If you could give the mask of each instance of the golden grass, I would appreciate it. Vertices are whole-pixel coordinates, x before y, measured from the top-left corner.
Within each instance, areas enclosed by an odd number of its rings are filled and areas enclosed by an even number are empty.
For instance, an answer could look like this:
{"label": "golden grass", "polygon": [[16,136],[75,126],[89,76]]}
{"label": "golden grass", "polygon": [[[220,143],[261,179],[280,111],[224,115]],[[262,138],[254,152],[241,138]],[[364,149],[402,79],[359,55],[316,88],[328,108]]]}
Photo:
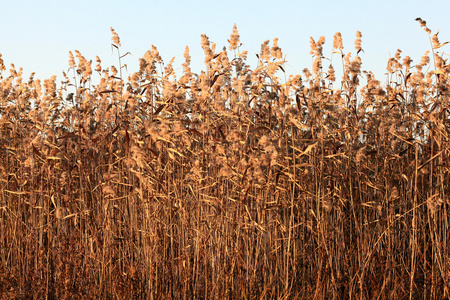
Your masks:
{"label": "golden grass", "polygon": [[[335,34],[334,58],[342,58],[343,77],[339,84],[335,83],[335,70],[322,55],[325,38],[311,39],[312,69],[285,79],[283,54],[275,41],[262,43],[258,66],[253,70],[246,63],[247,53],[242,51],[236,26],[230,38],[230,52],[215,49],[206,36],[202,36],[206,70],[197,75],[191,71],[189,48],[184,53],[183,73],[178,79],[171,62],[165,66],[155,46],[140,59],[140,71],[123,80],[119,51],[119,66],[104,69],[97,56],[95,71],[80,52],[70,53],[70,73],[58,88],[54,77],[42,82],[32,77],[24,82],[22,72],[12,66],[8,75],[0,59],[0,295],[5,299],[129,298],[134,299],[293,299],[297,298],[332,299],[440,299],[449,297],[450,278],[449,199],[449,69],[438,38],[419,20],[430,36],[433,66],[426,54],[417,66],[399,51],[388,61],[388,81],[384,86],[370,73],[361,70],[361,34],[356,35],[356,56],[344,53],[340,34]],[[92,72],[98,72],[102,78],[96,86],[91,82]],[[121,50],[118,36],[112,28],[114,48]],[[68,88],[76,89],[76,94],[67,95]],[[359,84],[364,77],[367,85]]]}

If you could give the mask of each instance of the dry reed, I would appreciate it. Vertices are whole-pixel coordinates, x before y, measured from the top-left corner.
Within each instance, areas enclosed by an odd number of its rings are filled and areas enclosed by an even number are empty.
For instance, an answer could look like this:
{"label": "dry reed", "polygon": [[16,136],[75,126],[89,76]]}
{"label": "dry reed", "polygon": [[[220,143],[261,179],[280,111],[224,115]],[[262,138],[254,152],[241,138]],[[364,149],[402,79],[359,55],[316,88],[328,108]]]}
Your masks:
{"label": "dry reed", "polygon": [[[361,33],[356,34],[356,56],[344,53],[340,33],[336,33],[332,51],[342,62],[343,76],[338,89],[334,67],[327,65],[322,53],[325,38],[311,39],[312,69],[284,80],[284,58],[276,40],[263,42],[257,67],[252,69],[246,64],[247,52],[242,50],[236,25],[231,35],[229,49],[217,50],[205,34],[201,36],[207,70],[197,74],[191,72],[189,48],[185,51],[182,75],[178,79],[171,62],[165,66],[155,46],[141,58],[139,71],[123,79],[120,58],[118,67],[103,68],[97,56],[95,71],[80,52],[70,53],[70,71],[58,89],[55,76],[42,82],[32,77],[23,81],[22,70],[11,66],[8,76],[0,55],[0,295],[5,299],[131,298],[136,299],[275,299],[313,298],[318,299],[440,299],[449,297],[450,277],[449,200],[449,66],[440,49],[442,45],[423,20],[417,19],[430,36],[432,60],[427,53],[415,67],[409,57],[402,59],[400,50],[388,63],[388,79],[384,86],[371,72],[361,71]],[[114,46],[119,52],[121,45],[117,33],[111,28]],[[97,85],[91,84],[93,71],[102,77]],[[75,88],[75,93],[67,95],[68,88]],[[364,76],[367,83],[361,87],[360,81]]]}

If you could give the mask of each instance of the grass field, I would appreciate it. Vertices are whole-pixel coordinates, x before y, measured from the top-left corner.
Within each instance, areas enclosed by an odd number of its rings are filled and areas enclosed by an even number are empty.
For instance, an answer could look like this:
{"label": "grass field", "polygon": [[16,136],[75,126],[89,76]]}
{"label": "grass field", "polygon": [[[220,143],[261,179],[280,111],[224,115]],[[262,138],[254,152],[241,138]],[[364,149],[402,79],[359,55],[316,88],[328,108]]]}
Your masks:
{"label": "grass field", "polygon": [[[140,59],[140,70],[124,79],[120,37],[112,30],[112,44],[118,55],[118,65],[104,68],[98,56],[93,66],[80,52],[70,53],[69,70],[61,84],[55,78],[23,80],[21,71],[12,66],[8,73],[0,57],[0,294],[2,299],[436,299],[450,298],[450,238],[449,233],[450,129],[449,68],[439,37],[418,20],[430,37],[430,49],[416,65],[399,51],[387,63],[387,78],[381,82],[370,72],[361,70],[361,33],[357,32],[354,53],[344,51],[340,34],[334,35],[332,55],[325,59],[323,52],[324,37],[311,41],[312,67],[297,75],[285,75],[283,53],[276,40],[263,42],[256,69],[247,65],[247,52],[240,49],[239,32],[234,27],[227,49],[217,49],[204,34],[201,41],[205,54],[205,70],[198,74],[191,71],[189,51],[187,47],[181,75],[174,71],[173,61],[164,64],[155,46]],[[92,81],[93,72],[102,77],[97,84]],[[343,75],[337,79],[335,69]]]}

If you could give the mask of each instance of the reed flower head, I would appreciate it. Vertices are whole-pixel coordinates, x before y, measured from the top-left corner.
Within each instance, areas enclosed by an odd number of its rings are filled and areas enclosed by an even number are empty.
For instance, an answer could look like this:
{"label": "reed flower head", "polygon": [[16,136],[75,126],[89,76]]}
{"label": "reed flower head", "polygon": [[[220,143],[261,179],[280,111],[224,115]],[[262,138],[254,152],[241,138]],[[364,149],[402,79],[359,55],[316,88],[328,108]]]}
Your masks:
{"label": "reed flower head", "polygon": [[401,54],[402,52],[399,48],[396,52],[395,56],[394,56],[396,60],[400,61],[401,59]]}
{"label": "reed flower head", "polygon": [[234,24],[233,29],[233,31],[231,35],[230,34],[229,45],[230,43],[229,49],[232,50],[236,50],[240,43],[239,37],[240,38],[237,28],[236,24]]}
{"label": "reed flower head", "polygon": [[208,36],[207,38],[206,34],[202,34],[201,37],[201,45],[204,51],[205,55],[205,64],[210,64],[213,58],[213,52],[210,46],[210,42]]}
{"label": "reed flower head", "polygon": [[0,71],[2,71],[6,70],[5,66],[4,65],[4,61],[3,61],[1,53],[0,54]]}
{"label": "reed flower head", "polygon": [[330,63],[329,67],[328,76],[328,80],[331,80],[329,81],[334,82],[336,79],[335,75],[335,71],[332,65]]}
{"label": "reed flower head", "polygon": [[425,31],[429,34],[431,34],[431,30],[426,26],[426,21],[425,21],[420,18],[416,18],[415,20],[419,22],[421,27],[424,28]]}
{"label": "reed flower head", "polygon": [[323,56],[323,46],[325,42],[325,37],[323,36],[321,36],[317,42],[318,51],[318,56]]}
{"label": "reed flower head", "polygon": [[408,56],[406,56],[403,60],[403,65],[406,69],[410,69],[411,68],[411,64],[413,60]]}
{"label": "reed flower head", "polygon": [[304,68],[303,71],[302,71],[306,78],[306,81],[309,81],[309,79],[311,76],[311,74],[308,68]]}
{"label": "reed flower head", "polygon": [[92,70],[91,66],[92,64],[92,60],[89,60],[91,61],[85,63],[85,68],[83,73],[83,77],[87,79],[88,78],[92,75]]}
{"label": "reed flower head", "polygon": [[112,43],[117,46],[119,47],[121,46],[120,39],[118,35],[112,27],[110,27],[110,28],[112,35]]}
{"label": "reed flower head", "polygon": [[271,40],[267,40],[263,43],[262,42],[261,47],[260,58],[263,60],[269,60],[270,58],[270,49],[268,45],[270,41]]}
{"label": "reed flower head", "polygon": [[101,61],[99,57],[97,55],[96,58],[96,64],[97,62],[96,66],[95,71],[100,73],[102,69],[101,66]]}
{"label": "reed flower head", "polygon": [[158,62],[158,63],[162,63],[163,62],[162,58],[159,53],[159,51],[158,51],[156,46],[152,45],[151,54],[152,52],[152,58]]}
{"label": "reed flower head", "polygon": [[316,57],[313,64],[313,72],[317,77],[320,73],[322,68],[321,60],[321,57],[320,56],[316,56]]}
{"label": "reed flower head", "polygon": [[281,61],[283,54],[280,47],[278,47],[278,38],[275,38],[273,41],[273,45],[271,49],[271,56],[276,58]]}
{"label": "reed flower head", "polygon": [[71,68],[75,68],[76,65],[73,53],[70,50],[69,53],[69,65]]}
{"label": "reed flower head", "polygon": [[311,35],[310,40],[310,50],[311,48],[310,53],[312,55],[318,55],[318,47],[313,37]]}
{"label": "reed flower head", "polygon": [[338,33],[335,33],[333,41],[333,50],[343,50],[343,45],[342,36],[340,32],[336,32]]}
{"label": "reed flower head", "polygon": [[362,43],[361,41],[362,35],[360,31],[357,31],[356,36],[355,44],[355,48],[357,51],[358,52],[362,51],[361,45]]}
{"label": "reed flower head", "polygon": [[189,65],[191,61],[190,52],[190,50],[188,46],[186,46],[184,53],[184,57],[187,65]]}
{"label": "reed flower head", "polygon": [[435,49],[440,47],[440,43],[438,37],[439,31],[437,32],[432,36],[432,40],[433,48],[435,48]]}
{"label": "reed flower head", "polygon": [[422,55],[420,66],[423,67],[427,65],[427,63],[428,65],[430,61],[429,52],[431,51],[427,50],[423,56]]}
{"label": "reed flower head", "polygon": [[111,68],[112,76],[116,76],[118,72],[118,71],[115,66],[111,66]]}

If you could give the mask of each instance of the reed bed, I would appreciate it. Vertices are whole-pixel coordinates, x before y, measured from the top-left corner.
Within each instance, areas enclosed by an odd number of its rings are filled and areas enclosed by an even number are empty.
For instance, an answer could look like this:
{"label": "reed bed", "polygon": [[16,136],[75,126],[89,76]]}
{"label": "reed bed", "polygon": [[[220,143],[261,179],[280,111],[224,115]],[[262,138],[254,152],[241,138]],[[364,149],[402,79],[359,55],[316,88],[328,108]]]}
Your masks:
{"label": "reed bed", "polygon": [[[449,298],[450,277],[449,198],[450,189],[449,67],[437,35],[432,33],[421,18],[417,20],[430,37],[431,48],[417,65],[399,51],[388,62],[386,83],[379,82],[373,73],[361,70],[361,33],[357,33],[354,54],[344,52],[340,32],[334,36],[332,60],[324,59],[323,48],[325,38],[311,39],[312,68],[294,76],[284,74],[284,56],[276,40],[263,42],[254,70],[247,63],[248,52],[243,51],[235,25],[227,48],[219,50],[202,34],[202,44],[205,54],[205,70],[198,74],[191,72],[189,48],[184,55],[183,72],[177,76],[172,61],[165,64],[154,45],[140,60],[140,70],[124,79],[120,38],[112,28],[112,45],[118,54],[118,67],[103,68],[97,56],[95,68],[80,52],[70,53],[69,71],[58,85],[55,76],[42,82],[32,76],[26,81],[12,64],[8,74],[0,57],[0,293],[3,299],[70,299],[74,298],[131,299],[437,299]],[[334,67],[342,69],[342,80],[336,79]],[[96,86],[92,80],[94,71],[102,78]]]}

